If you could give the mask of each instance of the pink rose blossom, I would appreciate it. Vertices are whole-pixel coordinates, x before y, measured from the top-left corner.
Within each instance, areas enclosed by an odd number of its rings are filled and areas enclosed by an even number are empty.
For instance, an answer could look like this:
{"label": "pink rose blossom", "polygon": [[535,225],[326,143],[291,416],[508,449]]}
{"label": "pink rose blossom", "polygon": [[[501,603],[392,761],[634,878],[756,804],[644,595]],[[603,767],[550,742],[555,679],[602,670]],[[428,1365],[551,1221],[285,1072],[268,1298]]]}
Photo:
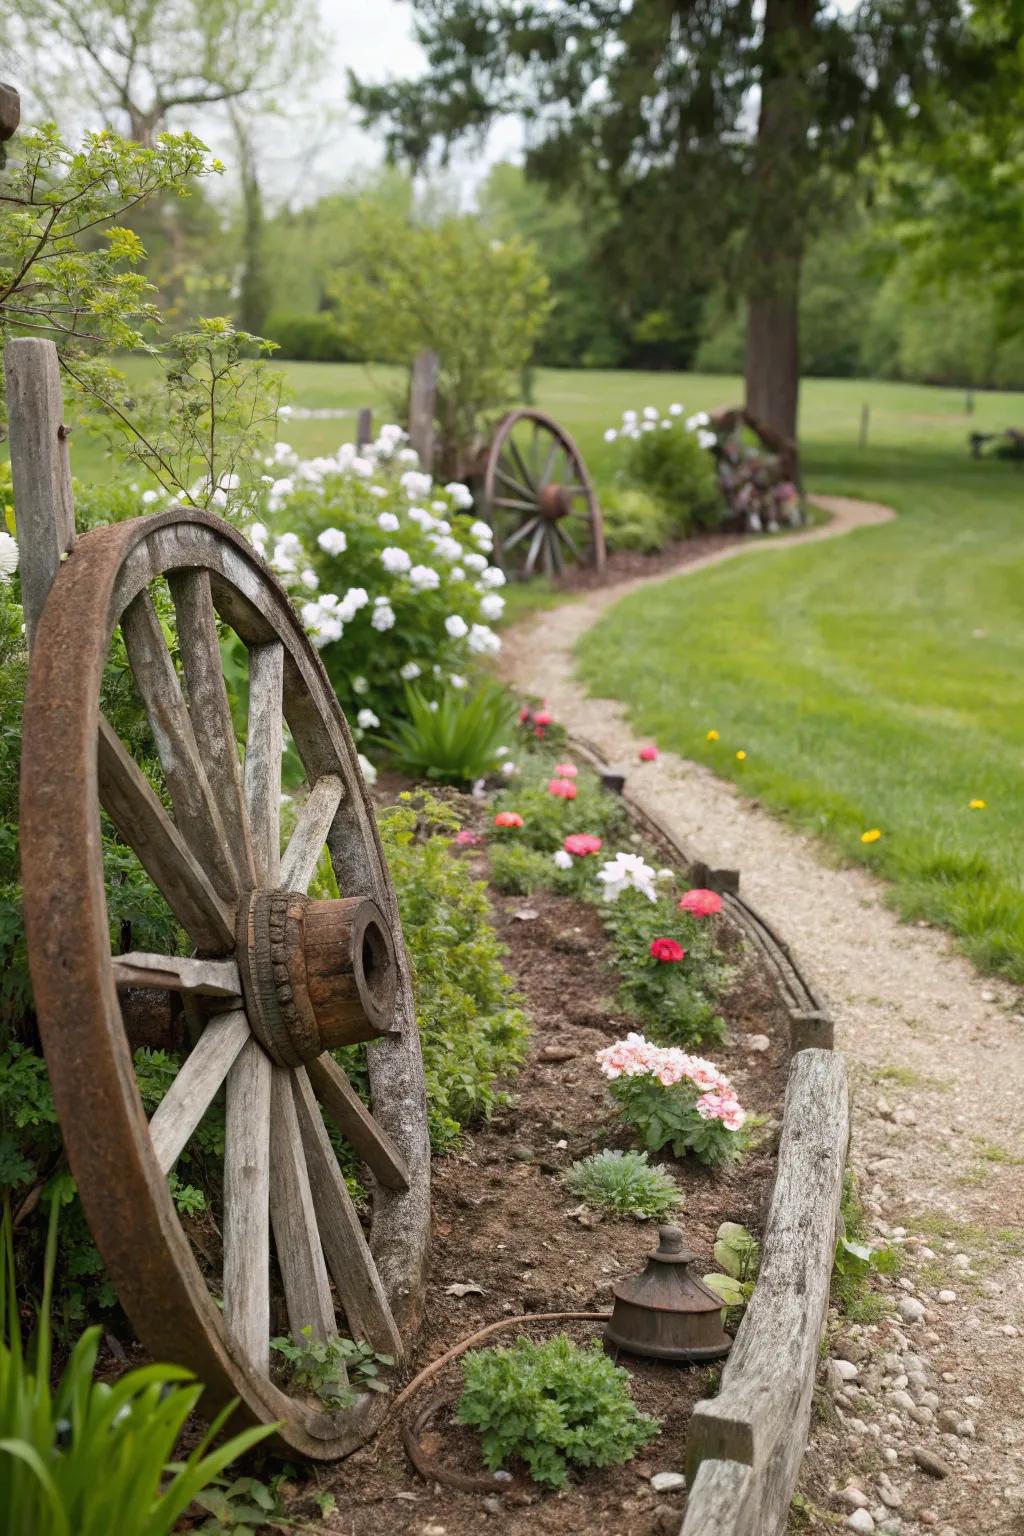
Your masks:
{"label": "pink rose blossom", "polygon": [[566,762],[555,765],[554,773],[562,778],[569,779],[573,779],[577,777],[578,773],[578,768],[570,762]]}

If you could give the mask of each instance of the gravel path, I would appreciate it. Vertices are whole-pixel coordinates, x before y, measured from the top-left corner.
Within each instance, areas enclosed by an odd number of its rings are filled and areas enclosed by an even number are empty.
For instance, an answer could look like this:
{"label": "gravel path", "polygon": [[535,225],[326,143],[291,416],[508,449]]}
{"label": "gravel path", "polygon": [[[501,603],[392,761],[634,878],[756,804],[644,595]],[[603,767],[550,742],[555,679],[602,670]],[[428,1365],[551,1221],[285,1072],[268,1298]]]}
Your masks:
{"label": "gravel path", "polygon": [[[640,580],[593,592],[509,630],[501,664],[508,682],[546,699],[559,720],[594,743],[608,761],[635,764],[630,787],[710,865],[740,868],[744,892],[790,942],[806,973],[830,1002],[850,1068],[854,1099],[851,1159],[876,1239],[900,1249],[903,1275],[885,1282],[893,1315],[875,1326],[840,1323],[829,1365],[801,1482],[811,1524],[795,1521],[793,1529],[903,1532],[903,1536],[1000,1536],[1024,1532],[1024,1004],[1015,988],[980,977],[939,930],[902,924],[885,905],[885,885],[862,871],[832,867],[823,851],[704,768],[668,753],[644,765],[622,706],[587,697],[573,676],[572,651],[577,638]],[[796,543],[832,538],[892,517],[890,508],[839,498],[817,498],[833,519],[826,525],[789,538],[721,551],[686,567],[684,574],[725,558],[766,558]]]}

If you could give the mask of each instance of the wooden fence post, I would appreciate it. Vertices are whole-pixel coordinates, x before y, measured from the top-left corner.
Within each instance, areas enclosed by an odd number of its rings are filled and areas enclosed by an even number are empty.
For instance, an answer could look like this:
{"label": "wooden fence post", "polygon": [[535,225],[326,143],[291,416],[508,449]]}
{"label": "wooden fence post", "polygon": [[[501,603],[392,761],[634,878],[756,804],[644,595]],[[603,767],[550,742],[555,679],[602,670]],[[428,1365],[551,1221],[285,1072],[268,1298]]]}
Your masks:
{"label": "wooden fence post", "polygon": [[361,449],[373,440],[373,429],[372,425],[373,415],[371,408],[363,407],[358,411],[356,429],[356,446]]}
{"label": "wooden fence post", "polygon": [[7,341],[4,358],[8,405],[8,425],[23,606],[27,640],[30,648],[42,609],[64,556],[73,548],[75,540],[74,511],[68,442],[69,430],[63,423],[63,398],[56,347],[52,341],[39,338],[18,338]]}
{"label": "wooden fence post", "polygon": [[868,404],[864,402],[861,412],[859,438],[859,446],[862,450],[867,446],[868,440],[870,413],[870,408]]}
{"label": "wooden fence post", "polygon": [[439,361],[438,353],[428,349],[417,354],[412,366],[409,402],[409,436],[411,445],[417,453],[422,467],[429,472],[433,469],[434,445],[434,417]]}

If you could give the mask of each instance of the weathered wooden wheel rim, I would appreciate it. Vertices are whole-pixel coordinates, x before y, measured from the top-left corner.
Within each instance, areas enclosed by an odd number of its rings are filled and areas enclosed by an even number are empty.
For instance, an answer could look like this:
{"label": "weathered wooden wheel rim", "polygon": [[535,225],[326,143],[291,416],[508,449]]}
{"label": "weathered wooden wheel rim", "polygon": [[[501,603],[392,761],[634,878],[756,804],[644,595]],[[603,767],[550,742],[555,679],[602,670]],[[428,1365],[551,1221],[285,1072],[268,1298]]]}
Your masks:
{"label": "weathered wooden wheel rim", "polygon": [[[498,425],[486,456],[483,487],[483,509],[495,535],[495,556],[508,573],[527,579],[540,571],[549,576],[559,575],[568,565],[589,565],[600,571],[606,562],[603,526],[599,504],[585,464],[573,439],[548,415],[530,408],[509,412]],[[525,427],[532,447],[525,450],[516,439]]]}
{"label": "weathered wooden wheel rim", "polygon": [[[220,617],[249,649],[252,700],[260,677],[263,704],[277,696],[312,789],[301,819],[306,843],[294,852],[298,829],[284,856],[285,876],[302,860],[308,884],[317,832],[328,847],[342,894],[370,898],[390,931],[396,968],[393,1030],[368,1049],[373,1119],[348,1137],[373,1163],[373,1217],[369,1248],[363,1254],[346,1208],[319,1200],[310,1228],[325,1250],[335,1223],[349,1220],[354,1278],[343,1295],[332,1257],[340,1248],[336,1231],[326,1260],[353,1333],[392,1348],[418,1324],[429,1223],[429,1161],[422,1065],[397,904],[346,722],[319,659],[309,645],[286,596],[244,539],[220,520],[181,509],[86,533],[62,568],[41,616],[33,650],[25,704],[21,796],[21,849],[29,959],[39,1025],[68,1155],[94,1237],[138,1337],[153,1355],[186,1365],[207,1385],[201,1407],[210,1413],[237,1395],[242,1419],[283,1423],[278,1436],[291,1451],[322,1460],[345,1455],[373,1433],[388,1399],[365,1393],[352,1409],[332,1412],[282,1391],[270,1378],[266,1352],[250,1325],[264,1314],[246,1298],[233,1311],[255,1348],[244,1346],[211,1294],[178,1216],[137,1089],[110,950],[99,811],[101,784],[108,811],[112,782],[135,783],[99,713],[100,685],[113,632],[127,609],[145,626],[151,582],[170,572],[187,688],[203,684],[188,673]],[[259,1149],[225,1155],[236,1209],[257,1229],[253,1175],[265,1162],[268,1191],[290,1178],[336,1193],[310,1112],[312,1074],[322,1103],[341,1092],[328,1056],[296,1068],[274,1065],[248,1033],[227,1071],[228,1130],[263,1112],[276,1164]],[[275,735],[256,701],[250,707],[245,796],[257,873],[246,876],[240,852],[232,877],[239,899],[248,885],[275,887],[277,871],[260,864],[274,840],[280,780],[260,783],[259,733]],[[227,708],[217,651],[217,693],[192,699],[193,724],[211,772],[206,789],[231,809],[217,722]],[[199,953],[226,956],[234,941],[230,899],[205,889],[190,864],[192,889],[168,902],[199,899]],[[300,1126],[301,1140],[270,1132],[272,1098],[274,1125]],[[269,1193],[265,1229],[285,1216]],[[205,1042],[213,1024],[236,1016],[227,1011],[209,1020],[198,1040]],[[235,1295],[252,1278],[235,1262]],[[224,810],[222,852],[233,853]],[[151,850],[135,849],[150,872]],[[149,804],[136,784],[137,810]],[[241,1026],[219,1023],[222,1035]]]}

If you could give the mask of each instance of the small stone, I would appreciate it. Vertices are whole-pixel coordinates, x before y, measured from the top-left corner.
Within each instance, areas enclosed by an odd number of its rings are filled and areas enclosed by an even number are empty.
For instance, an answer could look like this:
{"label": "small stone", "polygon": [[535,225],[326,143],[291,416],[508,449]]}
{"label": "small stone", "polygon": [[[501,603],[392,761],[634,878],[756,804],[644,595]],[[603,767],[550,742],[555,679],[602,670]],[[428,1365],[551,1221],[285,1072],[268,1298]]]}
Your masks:
{"label": "small stone", "polygon": [[447,1536],[447,1526],[434,1521],[430,1521],[421,1528],[421,1536]]}
{"label": "small stone", "polygon": [[836,1371],[842,1380],[847,1382],[855,1380],[859,1374],[858,1367],[849,1360],[841,1359],[837,1359],[833,1361]]}
{"label": "small stone", "polygon": [[988,1003],[994,1003],[997,999],[997,994],[989,988],[981,991],[981,1001]]}
{"label": "small stone", "polygon": [[517,1161],[526,1163],[532,1161],[534,1157],[534,1149],[527,1145],[521,1144],[513,1147],[511,1151],[512,1158]]}
{"label": "small stone", "polygon": [[937,1415],[937,1422],[940,1429],[944,1431],[955,1435],[959,1421],[959,1416],[953,1410],[947,1409],[942,1409]]}
{"label": "small stone", "polygon": [[915,1405],[911,1411],[910,1416],[914,1421],[922,1425],[931,1425],[934,1421],[934,1412],[929,1408],[919,1405]]}
{"label": "small stone", "polygon": [[849,1485],[841,1491],[840,1498],[852,1509],[859,1509],[866,1508],[870,1502],[861,1489],[854,1485]]}
{"label": "small stone", "polygon": [[961,1253],[954,1256],[952,1262],[953,1266],[961,1270],[969,1270],[971,1266],[971,1261],[968,1255]]}
{"label": "small stone", "polygon": [[503,1505],[501,1499],[496,1495],[489,1495],[483,1499],[483,1507],[486,1512],[493,1515],[497,1515],[503,1513]]}
{"label": "small stone", "polygon": [[746,1036],[744,1041],[745,1047],[749,1052],[762,1053],[770,1049],[770,1038],[764,1034],[752,1034]]}
{"label": "small stone", "polygon": [[939,1302],[947,1305],[955,1303],[957,1299],[956,1292],[945,1288],[937,1293],[937,1298]]}
{"label": "small stone", "polygon": [[950,1525],[946,1525],[939,1530],[938,1536],[958,1536],[956,1529]]}
{"label": "small stone", "polygon": [[892,1391],[891,1398],[895,1405],[907,1413],[912,1413],[916,1406],[912,1398],[909,1393],[903,1390]]}
{"label": "small stone", "polygon": [[974,1438],[976,1433],[976,1427],[973,1420],[969,1418],[965,1418],[957,1424],[955,1432],[960,1438]]}
{"label": "small stone", "polygon": [[951,1475],[951,1469],[947,1463],[925,1447],[915,1447],[912,1452],[914,1461],[921,1470],[938,1479],[943,1479]]}
{"label": "small stone", "polygon": [[878,1488],[878,1495],[882,1503],[890,1509],[899,1509],[903,1503],[902,1495],[890,1483],[880,1484]]}
{"label": "small stone", "polygon": [[1017,1337],[1019,1331],[1014,1325],[1006,1324],[1000,1327],[999,1332],[1005,1336],[1013,1338]]}
{"label": "small stone", "polygon": [[886,1447],[883,1451],[883,1458],[888,1465],[892,1466],[897,1465],[899,1460],[898,1453],[894,1447]]}
{"label": "small stone", "polygon": [[657,1493],[665,1493],[681,1491],[686,1487],[686,1481],[685,1476],[678,1472],[658,1472],[651,1477],[650,1482],[653,1491]]}
{"label": "small stone", "polygon": [[565,1062],[578,1058],[579,1052],[572,1047],[550,1044],[542,1048],[539,1059],[544,1062]]}
{"label": "small stone", "polygon": [[930,1509],[918,1511],[918,1522],[927,1526],[935,1526],[938,1522],[938,1514]]}
{"label": "small stone", "polygon": [[875,1521],[866,1508],[857,1508],[847,1519],[845,1523],[848,1529],[868,1536],[876,1530]]}
{"label": "small stone", "polygon": [[925,1308],[922,1302],[916,1298],[909,1296],[902,1296],[898,1303],[898,1311],[905,1322],[912,1324],[921,1322],[924,1318]]}
{"label": "small stone", "polygon": [[660,1504],[654,1507],[653,1516],[653,1528],[654,1536],[678,1536],[680,1520],[680,1510],[668,1504]]}

